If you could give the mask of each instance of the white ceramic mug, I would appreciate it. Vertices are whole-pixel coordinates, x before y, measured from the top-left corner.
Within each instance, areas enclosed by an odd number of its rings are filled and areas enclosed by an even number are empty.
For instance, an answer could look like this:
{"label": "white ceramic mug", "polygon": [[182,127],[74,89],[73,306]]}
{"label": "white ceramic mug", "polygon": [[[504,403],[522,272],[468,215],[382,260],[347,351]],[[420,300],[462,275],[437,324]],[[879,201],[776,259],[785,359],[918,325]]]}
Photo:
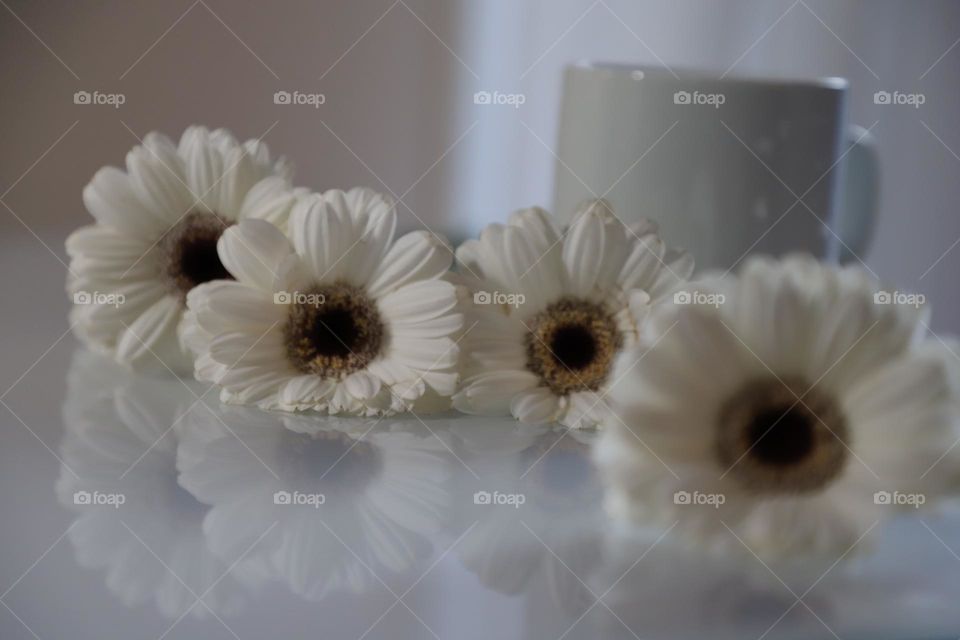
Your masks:
{"label": "white ceramic mug", "polygon": [[612,65],[578,65],[566,69],[556,168],[554,210],[561,219],[568,219],[585,198],[606,197],[624,223],[644,216],[658,221],[665,242],[691,250],[699,267],[731,268],[749,253],[782,254],[791,251],[806,251],[826,259],[848,260],[865,251],[871,235],[878,196],[879,173],[876,152],[867,131],[845,124],[847,81],[837,78],[801,81],[715,77],[705,73]]}

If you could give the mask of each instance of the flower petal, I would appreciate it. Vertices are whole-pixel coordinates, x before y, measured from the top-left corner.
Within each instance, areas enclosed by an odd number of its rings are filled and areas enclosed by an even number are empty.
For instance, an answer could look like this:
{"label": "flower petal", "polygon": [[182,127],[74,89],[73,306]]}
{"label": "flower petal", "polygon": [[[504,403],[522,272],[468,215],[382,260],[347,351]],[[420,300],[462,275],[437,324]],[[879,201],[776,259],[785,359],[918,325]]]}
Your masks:
{"label": "flower petal", "polygon": [[303,195],[299,191],[290,188],[290,183],[284,178],[280,176],[268,176],[255,184],[246,192],[237,217],[241,220],[255,218],[266,220],[282,229],[286,228],[289,212],[298,195]]}
{"label": "flower petal", "polygon": [[184,358],[176,335],[176,331],[182,315],[182,303],[174,296],[165,296],[148,308],[131,324],[126,329],[119,338],[116,349],[116,359],[122,363],[138,367],[146,364],[154,368],[168,367],[176,371],[182,369]]}
{"label": "flower petal", "polygon": [[560,399],[546,387],[538,387],[527,391],[521,392],[514,396],[510,403],[510,410],[512,415],[522,422],[529,424],[540,424],[549,422],[555,419]]}
{"label": "flower petal", "polygon": [[391,346],[389,357],[394,359],[416,370],[425,371],[445,369],[456,366],[459,355],[458,345],[451,338],[427,339],[403,338]]}
{"label": "flower petal", "polygon": [[134,148],[128,153],[126,161],[128,174],[132,185],[142,203],[151,209],[156,218],[165,220],[170,227],[191,210],[193,202],[183,174],[183,164],[179,157],[163,159],[144,146]]}
{"label": "flower petal", "polygon": [[87,209],[99,223],[135,237],[146,239],[152,241],[167,230],[167,220],[157,216],[153,209],[144,205],[140,200],[127,175],[115,167],[106,167],[99,170],[83,191],[83,200]]}
{"label": "flower petal", "polygon": [[281,265],[287,257],[293,254],[293,248],[285,236],[272,224],[263,220],[251,219],[242,221],[226,230],[221,236],[218,242],[218,253],[221,261],[230,273],[240,282],[251,285],[266,291],[272,291]]}
{"label": "flower petal", "polygon": [[375,397],[381,391],[381,379],[364,371],[358,371],[345,378],[344,383],[347,391],[355,398],[365,401]]}
{"label": "flower petal", "polygon": [[587,297],[594,293],[594,287],[597,283],[603,263],[606,240],[606,232],[602,215],[593,207],[583,213],[571,223],[567,238],[564,243],[562,255],[570,288],[569,293],[574,296]]}
{"label": "flower petal", "polygon": [[436,279],[448,271],[452,262],[453,255],[445,240],[427,231],[420,230],[409,233],[399,239],[392,247],[372,275],[367,287],[369,294],[377,298],[399,288],[405,284],[421,280]]}
{"label": "flower petal", "polygon": [[290,234],[296,251],[303,259],[313,278],[318,281],[334,281],[350,271],[350,263],[348,259],[358,238],[353,236],[353,222],[349,218],[349,212],[332,206],[316,193],[298,200],[291,211],[289,222]]}
{"label": "flower petal", "polygon": [[281,403],[292,407],[305,408],[310,405],[317,405],[323,403],[328,395],[332,392],[335,385],[332,381],[326,380],[314,375],[302,375],[290,379],[284,386],[280,394]]}
{"label": "flower petal", "polygon": [[216,213],[220,213],[220,183],[224,170],[224,162],[222,156],[212,143],[210,134],[204,127],[190,127],[184,133],[180,142],[179,151],[185,162],[185,173],[193,198],[197,202],[195,206],[197,210]]}
{"label": "flower petal", "polygon": [[408,284],[388,294],[379,300],[381,310],[395,320],[412,323],[428,320],[450,312],[456,308],[459,300],[456,286],[444,280],[425,280]]}
{"label": "flower petal", "polygon": [[454,405],[459,411],[470,414],[493,415],[505,415],[510,413],[510,404],[513,397],[518,393],[538,386],[539,380],[537,376],[527,371],[517,371],[503,370],[478,375],[464,382],[463,387],[453,398]]}

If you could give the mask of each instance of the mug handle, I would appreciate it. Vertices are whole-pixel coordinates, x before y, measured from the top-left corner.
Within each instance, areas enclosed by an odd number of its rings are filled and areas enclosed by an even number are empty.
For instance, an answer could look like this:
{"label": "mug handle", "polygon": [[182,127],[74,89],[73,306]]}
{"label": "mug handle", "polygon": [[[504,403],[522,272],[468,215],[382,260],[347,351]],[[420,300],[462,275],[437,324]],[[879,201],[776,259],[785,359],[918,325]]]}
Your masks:
{"label": "mug handle", "polygon": [[850,148],[843,162],[842,176],[844,175],[837,227],[837,234],[841,241],[839,248],[839,263],[847,263],[853,261],[864,253],[872,240],[878,209],[880,176],[879,157],[874,137],[865,128],[855,125],[849,125],[845,134]]}

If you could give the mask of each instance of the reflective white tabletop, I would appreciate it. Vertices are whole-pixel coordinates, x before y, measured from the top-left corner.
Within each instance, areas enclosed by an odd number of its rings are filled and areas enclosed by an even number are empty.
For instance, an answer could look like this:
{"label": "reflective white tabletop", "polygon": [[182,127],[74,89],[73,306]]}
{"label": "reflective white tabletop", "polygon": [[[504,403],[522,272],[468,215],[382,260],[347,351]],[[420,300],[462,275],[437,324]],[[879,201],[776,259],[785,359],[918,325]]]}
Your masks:
{"label": "reflective white tabletop", "polygon": [[[863,550],[798,581],[774,574],[749,558],[717,558],[683,545],[671,529],[630,529],[607,520],[602,509],[603,489],[589,454],[593,435],[546,427],[522,427],[509,420],[446,415],[375,420],[288,416],[219,405],[215,390],[175,379],[132,375],[80,349],[67,331],[62,268],[37,241],[22,236],[5,243],[0,273],[5,301],[0,463],[0,639],[316,638],[690,638],[948,638],[959,632],[960,511],[906,517],[871,529]],[[61,238],[46,241],[59,252]]]}

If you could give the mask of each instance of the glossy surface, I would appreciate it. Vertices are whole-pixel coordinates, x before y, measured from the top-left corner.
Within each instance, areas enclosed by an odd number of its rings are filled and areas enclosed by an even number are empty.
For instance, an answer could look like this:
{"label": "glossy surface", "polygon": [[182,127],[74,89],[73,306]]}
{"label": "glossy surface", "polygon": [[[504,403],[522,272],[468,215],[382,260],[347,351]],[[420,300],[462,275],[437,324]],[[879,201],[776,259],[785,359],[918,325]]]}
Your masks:
{"label": "glossy surface", "polygon": [[955,637],[960,624],[956,598],[960,585],[960,516],[924,514],[876,526],[843,562],[814,567],[811,577],[775,576],[751,557],[717,559],[681,546],[675,530],[628,531],[604,519],[601,486],[588,454],[592,435],[520,426],[511,421],[455,416],[371,420],[289,417],[218,404],[215,391],[169,378],[132,375],[81,350],[65,331],[65,303],[31,292],[57,292],[62,274],[49,267],[50,256],[13,246],[6,258],[20,268],[3,270],[4,292],[18,301],[5,317],[0,497],[4,515],[0,522],[0,639],[317,638],[668,638]]}

